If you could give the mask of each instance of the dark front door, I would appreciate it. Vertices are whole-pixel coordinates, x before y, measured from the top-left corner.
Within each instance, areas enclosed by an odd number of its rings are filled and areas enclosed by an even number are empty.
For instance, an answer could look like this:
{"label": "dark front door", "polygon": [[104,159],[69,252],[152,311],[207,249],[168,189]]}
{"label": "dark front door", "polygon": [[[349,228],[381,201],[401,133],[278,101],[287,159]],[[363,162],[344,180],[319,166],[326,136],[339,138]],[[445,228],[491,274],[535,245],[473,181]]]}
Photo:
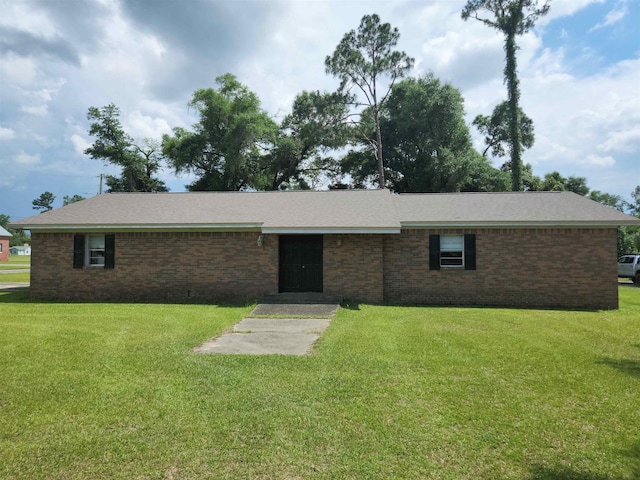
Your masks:
{"label": "dark front door", "polygon": [[279,282],[280,292],[323,292],[323,271],[322,267],[323,259],[323,235],[280,235],[279,240],[279,258],[280,265]]}

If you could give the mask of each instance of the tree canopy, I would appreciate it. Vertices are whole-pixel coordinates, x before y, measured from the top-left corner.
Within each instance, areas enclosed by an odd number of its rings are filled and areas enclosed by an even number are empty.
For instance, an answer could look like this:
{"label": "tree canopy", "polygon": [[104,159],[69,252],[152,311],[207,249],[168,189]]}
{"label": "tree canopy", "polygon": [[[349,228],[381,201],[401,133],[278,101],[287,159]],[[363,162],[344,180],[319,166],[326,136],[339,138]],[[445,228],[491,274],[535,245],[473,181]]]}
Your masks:
{"label": "tree canopy", "polygon": [[101,108],[90,107],[87,116],[93,122],[90,127],[89,134],[97,138],[91,147],[86,149],[84,153],[95,159],[100,159],[106,163],[121,167],[122,171],[120,178],[110,175],[106,175],[106,183],[109,191],[116,192],[156,192],[167,191],[164,182],[154,177],[160,167],[161,157],[158,144],[152,140],[146,139],[143,146],[137,145],[134,141],[124,130],[119,120],[120,110],[113,103]]}
{"label": "tree canopy", "polygon": [[34,210],[41,210],[40,214],[41,213],[52,210],[53,208],[53,204],[55,197],[51,192],[47,191],[41,194],[38,198],[34,199],[32,203]]}
{"label": "tree canopy", "polygon": [[[369,115],[375,126],[373,136],[363,128],[362,133],[373,152],[377,162],[378,176],[378,184],[380,188],[385,188],[385,178],[383,154],[383,144],[380,125],[380,113],[396,79],[404,77],[413,66],[415,60],[403,52],[395,50],[400,34],[398,28],[392,28],[389,23],[381,23],[377,14],[363,16],[357,31],[353,30],[345,34],[332,55],[325,58],[326,72],[340,78],[340,91],[348,94],[355,85],[364,97],[364,101],[359,104],[370,107]],[[386,88],[381,84],[385,78],[389,81]]]}
{"label": "tree canopy", "polygon": [[304,91],[295,98],[291,113],[284,118],[281,124],[276,142],[266,160],[270,181],[266,188],[273,190],[285,188],[300,188],[305,189],[322,180],[322,176],[333,176],[339,171],[338,163],[332,154],[337,149],[346,145],[351,135],[351,129],[344,121],[348,116],[348,103],[345,95],[338,93]]}
{"label": "tree canopy", "polygon": [[25,230],[15,230],[8,227],[11,220],[9,215],[4,214],[0,214],[0,225],[8,231],[11,235],[9,242],[9,246],[21,246],[25,244],[30,242],[30,237]]}
{"label": "tree canopy", "polygon": [[[449,84],[442,84],[432,73],[420,78],[408,78],[394,85],[381,117],[381,132],[386,151],[388,178],[387,183],[395,192],[436,192],[501,190],[507,187],[505,174],[492,167],[489,162],[473,149],[469,131],[464,119],[464,102],[460,91]],[[358,149],[350,151],[345,160],[344,169],[354,180],[357,185],[363,185],[375,175],[375,159],[368,149]],[[376,128],[370,123],[368,128]]]}
{"label": "tree canopy", "polygon": [[518,48],[516,42],[516,36],[522,35],[530,30],[538,19],[548,13],[550,7],[547,0],[540,8],[537,0],[468,0],[461,13],[463,20],[473,18],[503,33],[505,37],[504,45],[506,61],[504,72],[504,77],[507,87],[508,117],[512,181],[512,190],[518,191],[523,189],[521,151],[521,131],[519,117],[519,101],[520,97],[519,80],[517,74],[517,63],[516,52]]}
{"label": "tree canopy", "polygon": [[[489,150],[494,157],[502,157],[506,155],[509,150],[510,145],[509,114],[509,105],[506,100],[496,106],[490,117],[480,114],[476,116],[472,123],[484,137],[485,148],[481,154],[486,157]],[[520,132],[521,147],[527,149],[532,147],[535,141],[533,121],[523,112],[521,108],[518,108],[518,124]]]}
{"label": "tree canopy", "polygon": [[63,199],[63,206],[64,206],[81,201],[85,199],[85,197],[75,194],[77,195],[69,196],[64,196]]}
{"label": "tree canopy", "polygon": [[267,175],[268,169],[263,165],[264,154],[272,148],[276,140],[277,132],[277,125],[260,106],[260,102],[257,96],[230,74],[226,74],[216,78],[218,89],[209,88],[196,90],[189,105],[197,111],[200,118],[191,131],[181,128],[173,128],[173,135],[163,135],[162,150],[172,168],[178,173],[196,174],[197,179],[186,187],[191,191],[204,190],[240,190],[252,188],[264,189],[269,180]]}

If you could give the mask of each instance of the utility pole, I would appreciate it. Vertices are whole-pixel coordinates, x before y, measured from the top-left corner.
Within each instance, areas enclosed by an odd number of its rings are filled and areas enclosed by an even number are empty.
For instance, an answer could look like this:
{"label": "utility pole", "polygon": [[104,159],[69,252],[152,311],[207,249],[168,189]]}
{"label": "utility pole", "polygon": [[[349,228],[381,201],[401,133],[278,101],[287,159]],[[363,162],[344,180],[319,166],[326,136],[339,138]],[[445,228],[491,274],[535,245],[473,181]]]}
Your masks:
{"label": "utility pole", "polygon": [[103,192],[103,176],[102,172],[99,176],[100,181],[99,184],[99,194],[102,194]]}

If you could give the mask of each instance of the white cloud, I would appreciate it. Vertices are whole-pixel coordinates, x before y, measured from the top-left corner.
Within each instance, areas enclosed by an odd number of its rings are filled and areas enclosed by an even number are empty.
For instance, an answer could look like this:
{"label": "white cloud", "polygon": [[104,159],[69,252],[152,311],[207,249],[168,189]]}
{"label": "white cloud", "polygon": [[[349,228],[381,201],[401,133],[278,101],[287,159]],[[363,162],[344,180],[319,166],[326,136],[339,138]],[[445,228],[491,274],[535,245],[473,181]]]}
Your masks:
{"label": "white cloud", "polygon": [[13,187],[15,186],[16,182],[16,175],[6,174],[6,172],[0,176],[0,186],[8,188]]}
{"label": "white cloud", "polygon": [[9,128],[0,127],[0,141],[9,141],[14,139],[15,137],[15,132],[13,129]]}
{"label": "white cloud", "polygon": [[593,31],[611,26],[617,23],[623,19],[628,13],[628,9],[625,1],[620,1],[613,10],[609,11],[604,20],[600,22],[590,29],[590,31]]}
{"label": "white cloud", "polygon": [[[640,133],[640,98],[637,94],[637,79],[640,72],[640,60],[622,61],[610,68],[588,76],[578,77],[566,72],[562,57],[558,52],[548,52],[545,63],[551,67],[542,67],[541,71],[551,72],[548,76],[532,71],[522,72],[522,108],[534,121],[536,144],[523,155],[524,161],[534,165],[534,173],[540,175],[557,169],[565,175],[586,176],[592,188],[615,193],[623,186],[638,180],[622,174],[625,170],[637,169],[637,156]],[[612,174],[606,176],[601,172],[615,167],[620,175],[614,181]]]}
{"label": "white cloud", "polygon": [[550,8],[549,13],[538,21],[538,25],[542,26],[557,18],[567,16],[571,16],[591,4],[602,4],[606,0],[550,0]]}
{"label": "white cloud", "polygon": [[127,115],[126,120],[123,122],[126,130],[134,139],[144,139],[148,138],[153,139],[159,139],[164,134],[171,134],[171,128],[167,121],[163,118],[152,117],[147,115],[143,115],[140,111],[136,110]]}
{"label": "white cloud", "polygon": [[84,151],[92,145],[89,141],[80,135],[75,133],[70,136],[70,140],[73,145],[75,152],[80,155],[85,155]]}
{"label": "white cloud", "polygon": [[17,56],[11,53],[0,57],[0,78],[2,78],[2,83],[6,86],[10,85],[17,87],[30,87],[35,81],[37,77],[37,70],[36,63],[31,59]]}
{"label": "white cloud", "polygon": [[21,165],[35,165],[40,163],[40,154],[29,155],[22,150],[15,158],[15,162]]}
{"label": "white cloud", "polygon": [[36,35],[43,35],[49,37],[55,35],[55,29],[51,21],[44,11],[40,11],[25,3],[11,1],[6,2],[2,2],[2,16],[0,16],[0,25],[3,25],[20,29]]}
{"label": "white cloud", "polygon": [[48,111],[48,108],[47,104],[40,104],[42,105],[32,106],[25,106],[21,107],[21,110],[26,113],[33,115],[39,116],[43,116],[47,115]]}
{"label": "white cloud", "polygon": [[612,131],[608,132],[606,140],[597,146],[598,150],[605,153],[614,152],[633,152],[640,153],[640,126],[636,125],[620,131]]}
{"label": "white cloud", "polygon": [[592,154],[586,156],[585,163],[590,166],[603,167],[608,168],[613,167],[616,163],[615,159],[610,156],[600,156]]}

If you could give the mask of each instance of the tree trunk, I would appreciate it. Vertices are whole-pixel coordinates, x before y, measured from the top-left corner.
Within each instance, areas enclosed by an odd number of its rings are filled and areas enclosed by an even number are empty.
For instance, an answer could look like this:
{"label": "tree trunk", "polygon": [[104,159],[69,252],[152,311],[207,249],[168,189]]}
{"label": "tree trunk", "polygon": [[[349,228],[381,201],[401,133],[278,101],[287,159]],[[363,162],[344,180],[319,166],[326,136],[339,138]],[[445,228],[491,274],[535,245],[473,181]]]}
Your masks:
{"label": "tree trunk", "polygon": [[515,38],[515,24],[511,31],[507,33],[505,43],[506,62],[505,73],[505,79],[507,83],[508,95],[508,104],[509,130],[511,157],[512,191],[522,191],[522,173],[521,150],[520,132],[518,114],[519,98],[520,94],[519,89],[519,81],[517,77],[517,67],[516,52],[517,48]]}
{"label": "tree trunk", "polygon": [[376,150],[375,154],[377,159],[379,176],[379,188],[384,190],[385,186],[385,180],[383,159],[382,144],[380,124],[380,118],[379,111],[376,105],[375,110],[376,137]]}

